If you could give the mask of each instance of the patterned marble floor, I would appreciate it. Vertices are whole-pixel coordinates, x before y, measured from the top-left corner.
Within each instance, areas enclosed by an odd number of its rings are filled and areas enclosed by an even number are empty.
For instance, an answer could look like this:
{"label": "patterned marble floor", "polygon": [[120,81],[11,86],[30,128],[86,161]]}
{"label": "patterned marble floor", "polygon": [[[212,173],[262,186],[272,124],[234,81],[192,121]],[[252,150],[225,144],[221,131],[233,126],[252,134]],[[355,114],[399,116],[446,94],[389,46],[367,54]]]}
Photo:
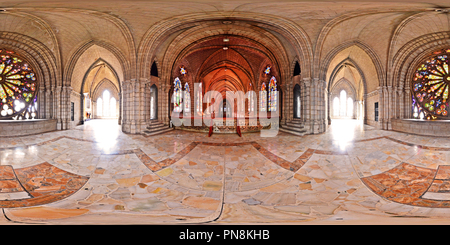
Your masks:
{"label": "patterned marble floor", "polygon": [[92,120],[76,129],[0,140],[0,207],[3,211],[0,217],[0,224],[181,224],[189,223],[258,224],[450,224],[450,139],[442,137],[428,137],[378,130],[354,120],[335,120],[325,134],[300,136],[280,132],[276,137],[261,137],[259,133],[245,134],[241,137],[233,134],[213,134],[212,138],[204,134],[177,130],[155,136],[129,135],[122,133],[115,121],[105,120]]}

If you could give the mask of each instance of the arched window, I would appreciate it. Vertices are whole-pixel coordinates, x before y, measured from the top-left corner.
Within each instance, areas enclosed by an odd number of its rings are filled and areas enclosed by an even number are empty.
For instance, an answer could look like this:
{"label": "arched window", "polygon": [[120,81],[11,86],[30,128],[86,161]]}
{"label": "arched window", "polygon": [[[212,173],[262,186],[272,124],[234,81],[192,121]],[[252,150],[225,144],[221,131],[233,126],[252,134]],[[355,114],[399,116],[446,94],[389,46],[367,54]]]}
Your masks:
{"label": "arched window", "polygon": [[429,57],[417,68],[412,82],[411,83],[411,88],[413,96],[413,117],[418,118],[431,120],[436,119],[442,119],[449,120],[450,116],[448,112],[450,108],[449,105],[450,74],[449,69],[449,61],[450,49],[435,52]]}
{"label": "arched window", "polygon": [[37,79],[33,70],[25,61],[12,51],[0,50],[0,119],[12,119],[16,120],[27,119],[33,119],[37,117],[37,96],[36,96],[38,84]]}
{"label": "arched window", "polygon": [[347,107],[346,103],[347,101],[347,93],[343,89],[340,93],[340,111],[339,115],[345,117],[346,115]]}
{"label": "arched window", "polygon": [[97,116],[102,116],[103,114],[103,102],[102,98],[99,97],[97,100]]}
{"label": "arched window", "polygon": [[353,99],[349,97],[347,100],[347,117],[353,117]]}
{"label": "arched window", "polygon": [[110,114],[110,92],[107,90],[106,89],[103,93],[103,110],[102,114],[104,117],[108,117]]}
{"label": "arched window", "polygon": [[338,117],[339,115],[340,107],[339,103],[340,104],[339,98],[337,97],[336,96],[333,100],[333,116]]}
{"label": "arched window", "polygon": [[116,115],[116,104],[117,100],[113,97],[111,97],[110,102],[110,115],[111,117],[115,117]]}
{"label": "arched window", "polygon": [[101,97],[98,97],[97,102],[96,115],[99,117],[104,117],[102,118],[109,117],[116,117],[117,99],[113,96],[111,96],[111,94],[108,90],[104,90]]}
{"label": "arched window", "polygon": [[267,103],[267,95],[266,84],[264,83],[262,83],[260,93],[260,111],[266,111]]}
{"label": "arched window", "polygon": [[184,108],[185,112],[189,112],[190,110],[190,91],[188,83],[185,84],[184,97]]}
{"label": "arched window", "polygon": [[277,111],[277,82],[274,76],[273,75],[269,83],[269,95],[268,104],[269,102],[268,110],[271,111]]}
{"label": "arched window", "polygon": [[157,77],[158,77],[158,71],[157,66],[155,61],[154,61],[151,67],[151,75]]}
{"label": "arched window", "polygon": [[174,110],[176,112],[181,112],[182,110],[181,106],[180,106],[182,102],[182,88],[180,79],[177,76],[174,81],[174,92],[173,96]]}
{"label": "arched window", "polygon": [[294,71],[293,75],[295,76],[300,75],[301,71],[299,63],[296,61],[294,69]]}
{"label": "arched window", "polygon": [[299,84],[297,84],[294,86],[293,97],[293,117],[296,118],[301,118],[301,92]]}

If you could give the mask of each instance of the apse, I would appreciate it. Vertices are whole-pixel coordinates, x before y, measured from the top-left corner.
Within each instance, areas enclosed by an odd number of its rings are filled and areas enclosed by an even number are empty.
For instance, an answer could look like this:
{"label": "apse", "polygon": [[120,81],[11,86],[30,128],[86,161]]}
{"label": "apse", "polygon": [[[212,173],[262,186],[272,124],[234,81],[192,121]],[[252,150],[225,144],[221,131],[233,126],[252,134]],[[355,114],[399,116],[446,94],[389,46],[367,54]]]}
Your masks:
{"label": "apse", "polygon": [[[186,119],[189,112],[192,117],[201,117],[205,115],[209,117],[220,118],[252,117],[259,111],[273,113],[280,110],[280,105],[276,103],[276,96],[280,83],[280,74],[277,62],[273,59],[273,55],[266,50],[261,44],[243,37],[219,35],[214,37],[207,38],[190,47],[173,65],[171,76],[173,82],[169,95],[170,100],[169,115],[172,111],[181,112]],[[212,93],[213,91],[216,97],[204,101],[205,95]],[[194,86],[201,89],[194,95]]]}

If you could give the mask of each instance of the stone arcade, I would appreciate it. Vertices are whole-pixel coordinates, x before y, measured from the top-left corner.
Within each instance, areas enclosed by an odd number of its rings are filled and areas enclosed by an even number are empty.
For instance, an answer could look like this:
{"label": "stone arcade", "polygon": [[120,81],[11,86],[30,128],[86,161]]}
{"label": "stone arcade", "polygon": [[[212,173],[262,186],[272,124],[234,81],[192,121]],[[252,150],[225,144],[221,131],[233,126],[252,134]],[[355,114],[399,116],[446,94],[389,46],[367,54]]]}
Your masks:
{"label": "stone arcade", "polygon": [[0,224],[15,222],[53,224],[110,224],[235,223],[318,224],[419,223],[450,224],[450,117],[449,113],[450,67],[450,2],[442,0],[414,1],[253,1],[152,1],[75,1],[59,0],[53,1],[0,1],[0,206],[3,210]]}

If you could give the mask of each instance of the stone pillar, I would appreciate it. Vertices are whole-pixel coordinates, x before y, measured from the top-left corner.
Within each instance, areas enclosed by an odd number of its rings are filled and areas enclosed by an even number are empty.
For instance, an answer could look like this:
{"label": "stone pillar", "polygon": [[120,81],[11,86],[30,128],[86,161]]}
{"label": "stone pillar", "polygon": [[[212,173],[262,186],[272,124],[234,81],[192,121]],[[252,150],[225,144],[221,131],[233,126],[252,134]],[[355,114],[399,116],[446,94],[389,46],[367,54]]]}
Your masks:
{"label": "stone pillar", "polygon": [[412,99],[411,90],[407,88],[405,88],[404,91],[404,98],[405,104],[404,113],[405,118],[412,118],[412,109],[411,111],[412,103]]}
{"label": "stone pillar", "polygon": [[140,105],[139,104],[139,98],[137,97],[138,93],[138,83],[135,79],[131,79],[130,81],[129,92],[129,105],[127,109],[128,109],[130,117],[129,119],[130,125],[130,133],[134,135],[137,131],[138,118],[136,106]]}
{"label": "stone pillar", "polygon": [[37,102],[38,106],[37,111],[38,115],[37,118],[41,118],[42,119],[47,118],[48,114],[47,116],[45,109],[48,102],[46,102],[45,88],[41,87],[39,87],[38,98]]}
{"label": "stone pillar", "polygon": [[311,122],[311,107],[310,109],[311,101],[311,96],[310,91],[311,83],[310,78],[304,78],[303,81],[301,89],[302,101],[303,106],[301,108],[301,113],[305,127],[308,131],[308,133],[312,133]]}
{"label": "stone pillar", "polygon": [[[84,116],[85,112],[84,108],[86,107],[85,102],[85,97],[84,93],[80,93],[80,107],[79,109],[80,115],[78,119],[80,124],[83,125],[84,123]],[[91,109],[92,111],[92,108]]]}
{"label": "stone pillar", "polygon": [[326,119],[327,121],[327,100],[328,92],[326,86],[326,82],[322,80],[318,80],[318,100],[319,106],[318,111],[319,129],[319,133],[325,132],[326,130],[327,124]]}
{"label": "stone pillar", "polygon": [[384,95],[385,95],[383,87],[378,87],[379,104],[378,105],[378,119],[377,128],[381,129],[383,128],[384,118],[384,111],[383,106],[385,103],[384,99]]}
{"label": "stone pillar", "polygon": [[119,99],[118,102],[119,113],[118,118],[118,124],[121,125],[122,125],[122,121],[123,105],[123,99],[122,94],[124,93],[120,92],[118,94]]}
{"label": "stone pillar", "polygon": [[70,129],[71,121],[71,103],[70,98],[73,88],[71,87],[64,86],[63,88],[62,86],[61,101],[61,116],[62,128],[63,130]]}
{"label": "stone pillar", "polygon": [[129,102],[130,86],[130,81],[128,80],[122,82],[122,131],[126,133],[130,133],[130,112],[129,108],[130,100]]}
{"label": "stone pillar", "polygon": [[58,119],[57,120],[57,130],[62,130],[61,110],[61,90],[62,90],[61,86],[58,86],[53,88],[53,95],[54,93],[53,99],[54,111],[54,118]]}
{"label": "stone pillar", "polygon": [[405,101],[405,94],[403,89],[402,88],[398,88],[397,90],[399,105],[399,113],[398,118],[405,118],[405,110],[406,106]]}
{"label": "stone pillar", "polygon": [[383,129],[390,130],[391,130],[391,120],[394,116],[395,118],[394,97],[395,93],[394,95],[393,87],[391,86],[387,86],[387,104],[385,105],[386,119],[385,128]]}
{"label": "stone pillar", "polygon": [[52,103],[53,101],[52,97],[53,93],[52,93],[51,89],[47,88],[45,90],[45,101],[43,106],[45,117],[47,119],[53,119],[54,117],[53,111],[53,107],[54,107]]}
{"label": "stone pillar", "polygon": [[158,93],[159,107],[161,109],[158,109],[159,117],[158,115],[159,120],[163,122],[165,125],[169,125],[169,117],[168,110],[169,110],[168,106],[168,102],[169,98],[168,97],[168,93],[170,90],[169,86],[167,84],[163,83],[161,86],[161,93]]}

